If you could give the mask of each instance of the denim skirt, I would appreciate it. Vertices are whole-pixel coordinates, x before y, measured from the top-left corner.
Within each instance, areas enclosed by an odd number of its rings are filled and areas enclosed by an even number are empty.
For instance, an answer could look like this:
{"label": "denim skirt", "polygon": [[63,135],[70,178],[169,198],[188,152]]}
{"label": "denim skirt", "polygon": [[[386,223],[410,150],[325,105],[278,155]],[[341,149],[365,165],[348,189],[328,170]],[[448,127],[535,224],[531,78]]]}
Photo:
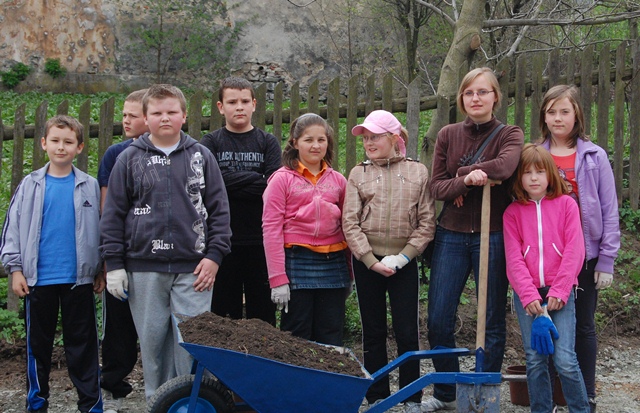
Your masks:
{"label": "denim skirt", "polygon": [[285,260],[286,272],[289,279],[291,289],[340,288],[344,288],[348,286],[350,282],[350,278],[345,251],[340,251],[328,253],[318,253],[304,247],[298,246],[294,246],[290,248],[285,248]]}

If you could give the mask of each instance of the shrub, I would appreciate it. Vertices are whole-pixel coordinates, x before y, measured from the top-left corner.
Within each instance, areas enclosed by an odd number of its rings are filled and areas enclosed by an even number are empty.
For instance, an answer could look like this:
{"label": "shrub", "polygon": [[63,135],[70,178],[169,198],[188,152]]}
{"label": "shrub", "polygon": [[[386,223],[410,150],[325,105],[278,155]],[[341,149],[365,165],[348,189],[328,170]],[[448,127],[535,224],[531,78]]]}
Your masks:
{"label": "shrub", "polygon": [[45,62],[45,66],[44,71],[54,79],[65,76],[67,72],[67,69],[61,65],[60,59],[47,58]]}
{"label": "shrub", "polygon": [[17,63],[12,66],[10,70],[5,72],[0,72],[0,76],[2,80],[2,82],[7,88],[11,89],[18,85],[22,81],[28,76],[32,69],[31,67],[26,65],[22,63]]}

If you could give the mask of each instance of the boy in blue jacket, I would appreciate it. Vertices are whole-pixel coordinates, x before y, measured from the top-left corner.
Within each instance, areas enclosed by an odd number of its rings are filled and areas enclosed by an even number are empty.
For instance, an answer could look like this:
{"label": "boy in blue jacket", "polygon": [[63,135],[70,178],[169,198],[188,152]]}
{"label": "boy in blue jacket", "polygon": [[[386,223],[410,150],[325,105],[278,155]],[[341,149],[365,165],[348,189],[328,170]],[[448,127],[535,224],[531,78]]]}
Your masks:
{"label": "boy in blue jacket", "polygon": [[176,331],[172,328],[171,313],[194,316],[211,309],[211,292],[220,263],[230,249],[229,211],[226,191],[216,160],[206,148],[180,130],[186,119],[186,101],[180,89],[170,85],[151,85],[143,99],[143,114],[150,131],[137,139],[119,156],[111,173],[100,227],[102,238],[101,251],[107,267],[107,290],[119,300],[128,300],[140,343],[146,398],[150,398],[159,386],[170,379],[190,372],[192,358],[178,343]]}
{"label": "boy in blue jacket", "polygon": [[5,221],[0,248],[1,259],[7,271],[13,277],[12,288],[15,294],[25,299],[27,354],[27,412],[47,412],[48,406],[51,359],[58,318],[58,313],[61,308],[65,352],[69,375],[78,393],[78,407],[80,411],[101,413],[103,409],[99,383],[100,376],[94,292],[100,293],[104,288],[99,251],[99,209],[100,193],[97,181],[73,166],[73,159],[83,150],[83,126],[74,118],[61,115],[52,118],[47,122],[41,144],[51,160],[45,166],[24,178],[13,196]]}

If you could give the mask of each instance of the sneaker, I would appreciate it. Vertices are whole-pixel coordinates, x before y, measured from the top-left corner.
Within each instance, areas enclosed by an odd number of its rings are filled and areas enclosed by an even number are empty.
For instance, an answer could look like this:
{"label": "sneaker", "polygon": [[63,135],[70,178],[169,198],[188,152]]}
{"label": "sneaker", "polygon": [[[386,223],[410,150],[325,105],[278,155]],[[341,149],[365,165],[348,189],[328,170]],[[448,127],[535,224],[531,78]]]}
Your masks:
{"label": "sneaker", "polygon": [[430,397],[429,399],[421,404],[422,410],[424,412],[434,412],[444,410],[456,410],[456,400],[449,402],[444,402],[439,400],[434,397]]}
{"label": "sneaker", "polygon": [[589,402],[590,410],[591,413],[596,413],[596,402],[594,398],[589,398]]}
{"label": "sneaker", "polygon": [[422,408],[421,403],[413,402],[407,402],[405,403],[404,404],[404,413],[422,413]]}
{"label": "sneaker", "polygon": [[117,413],[122,407],[122,398],[114,398],[112,393],[107,390],[103,390],[103,413]]}

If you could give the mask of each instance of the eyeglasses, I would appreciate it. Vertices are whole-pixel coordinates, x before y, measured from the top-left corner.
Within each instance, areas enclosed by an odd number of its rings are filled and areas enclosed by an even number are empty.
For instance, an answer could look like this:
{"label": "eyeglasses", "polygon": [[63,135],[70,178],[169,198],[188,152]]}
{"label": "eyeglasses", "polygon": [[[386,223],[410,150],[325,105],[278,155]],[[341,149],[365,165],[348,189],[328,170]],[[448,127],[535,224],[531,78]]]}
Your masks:
{"label": "eyeglasses", "polygon": [[366,142],[370,141],[373,143],[375,143],[379,141],[381,137],[390,135],[388,134],[390,133],[384,133],[382,134],[372,135],[369,137],[363,135],[362,137],[362,141],[366,143]]}
{"label": "eyeglasses", "polygon": [[482,90],[475,91],[467,90],[462,93],[463,96],[467,98],[471,98],[475,95],[477,94],[481,98],[486,96],[490,93],[496,92],[493,90],[488,90],[480,89]]}

